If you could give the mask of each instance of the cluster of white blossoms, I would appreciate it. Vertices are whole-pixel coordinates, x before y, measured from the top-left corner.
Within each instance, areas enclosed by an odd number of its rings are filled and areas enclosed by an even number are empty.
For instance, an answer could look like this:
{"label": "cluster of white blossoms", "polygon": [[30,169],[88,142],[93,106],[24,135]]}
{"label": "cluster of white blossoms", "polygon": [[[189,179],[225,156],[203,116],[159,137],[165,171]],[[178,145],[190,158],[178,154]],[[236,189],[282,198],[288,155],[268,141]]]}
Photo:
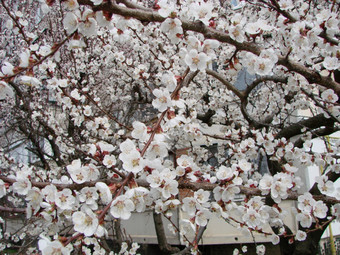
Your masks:
{"label": "cluster of white blossoms", "polygon": [[328,208],[324,202],[322,201],[315,201],[315,200],[312,195],[308,192],[307,192],[298,197],[298,209],[297,220],[300,221],[300,225],[304,228],[309,228],[315,220],[316,219],[322,219],[326,217],[327,215]]}
{"label": "cluster of white blossoms", "polygon": [[128,220],[131,216],[131,212],[135,211],[140,213],[145,211],[148,206],[148,208],[152,205],[152,200],[149,193],[150,193],[148,189],[142,187],[138,187],[136,188],[130,189],[123,195],[121,195],[117,197],[113,200],[111,205],[110,210],[111,215],[115,218],[119,218],[123,220]]}
{"label": "cluster of white blossoms", "polygon": [[176,176],[176,172],[169,169],[169,168],[165,168],[161,170],[156,169],[152,170],[151,174],[147,176],[146,180],[150,185],[151,188],[159,191],[164,199],[168,199],[172,196],[176,196],[179,192],[178,187],[178,182],[175,180]]}
{"label": "cluster of white blossoms", "polygon": [[141,172],[144,168],[144,160],[140,153],[137,149],[136,146],[132,140],[127,139],[122,144],[121,142],[120,147],[121,153],[119,154],[119,158],[123,163],[123,168],[128,172],[136,173]]}
{"label": "cluster of white blossoms", "polygon": [[159,112],[163,112],[168,109],[171,108],[184,108],[185,106],[183,99],[175,97],[169,93],[173,93],[177,86],[177,81],[175,76],[172,72],[168,71],[164,73],[163,73],[161,77],[161,83],[162,87],[153,90],[153,94],[155,98],[152,102],[153,107],[159,110]]}
{"label": "cluster of white blossoms", "polygon": [[38,243],[39,248],[42,254],[43,255],[61,254],[64,255],[70,255],[73,249],[72,245],[69,245],[65,247],[60,241],[56,240],[52,241],[48,239],[48,238],[44,236],[40,236],[41,238]]}
{"label": "cluster of white blossoms", "polygon": [[[220,217],[248,233],[259,232],[269,236],[273,244],[278,244],[281,238],[290,241],[304,241],[313,229],[325,226],[330,219],[340,220],[340,188],[336,189],[336,181],[340,172],[340,141],[325,142],[328,151],[315,152],[314,137],[328,135],[339,128],[340,113],[338,72],[340,67],[339,54],[339,11],[326,0],[314,5],[304,1],[280,0],[273,9],[271,1],[261,1],[261,9],[247,1],[235,1],[201,0],[175,1],[169,0],[147,1],[70,0],[25,2],[28,8],[18,1],[1,1],[1,8],[13,3],[0,14],[0,19],[4,21],[4,39],[0,43],[0,112],[2,137],[1,144],[9,139],[11,132],[18,133],[38,161],[23,164],[21,156],[9,157],[18,141],[8,141],[8,146],[0,151],[0,198],[7,203],[0,210],[26,214],[31,241],[39,236],[38,247],[42,254],[70,254],[79,249],[85,254],[115,254],[104,249],[104,239],[112,237],[111,225],[131,219],[133,214],[151,210],[166,217],[171,223],[171,230],[197,255],[199,241],[198,230],[208,226],[211,217]],[[323,166],[326,172],[315,179],[315,189],[323,196],[313,196],[314,189],[301,195],[302,174],[310,166]],[[301,229],[289,236],[285,226],[288,213],[279,204],[287,199],[296,199],[295,219]],[[123,243],[117,254],[136,254],[139,245]],[[265,254],[264,246],[256,245],[256,254]],[[268,225],[280,231],[263,232]],[[175,221],[177,211],[184,218]],[[305,119],[296,118],[302,112]],[[0,251],[10,244],[0,245]],[[0,238],[11,235],[0,233]],[[31,254],[39,251],[33,248]]]}
{"label": "cluster of white blossoms", "polygon": [[83,35],[87,37],[89,37],[97,35],[97,21],[92,10],[88,9],[86,9],[82,14],[78,11],[68,12],[65,16],[63,22],[64,27],[66,31],[69,35],[77,31]]}
{"label": "cluster of white blossoms", "polygon": [[188,45],[187,50],[183,49],[182,53],[184,56],[184,60],[186,64],[187,64],[191,71],[195,71],[198,70],[203,71],[208,68],[209,63],[211,66],[211,62],[216,56],[214,50],[218,48],[220,44],[217,40],[206,39],[203,43],[198,39],[195,36],[191,35],[192,36],[188,36],[187,41]]}
{"label": "cluster of white blossoms", "polygon": [[241,207],[239,209],[242,216],[242,219],[245,224],[246,225],[253,229],[262,229],[268,221],[270,216],[269,214],[270,208],[270,207],[265,205],[261,197],[256,196],[252,198],[246,203]]}
{"label": "cluster of white blossoms", "polygon": [[262,194],[270,194],[272,198],[276,203],[281,203],[282,199],[286,199],[288,196],[288,191],[292,189],[294,187],[292,175],[284,173],[277,173],[274,177],[269,175],[265,174],[261,180],[260,179],[259,187],[262,192]]}
{"label": "cluster of white blossoms", "polygon": [[194,196],[190,197],[185,197],[183,200],[182,210],[186,212],[191,220],[192,221],[197,225],[202,227],[206,226],[211,216],[211,211],[209,210],[210,204],[209,199],[210,201],[210,192],[201,189],[195,192],[194,191]]}
{"label": "cluster of white blossoms", "polygon": [[256,56],[255,54],[248,52],[244,52],[241,61],[242,65],[245,67],[250,74],[264,75],[268,75],[272,74],[273,67],[274,67],[278,60],[278,57],[276,53],[271,49],[265,49],[267,50],[262,50],[259,56]]}
{"label": "cluster of white blossoms", "polygon": [[152,101],[152,105],[161,112],[163,112],[173,105],[172,104],[170,94],[168,90],[166,89],[155,89],[153,92],[153,93],[156,98]]}
{"label": "cluster of white blossoms", "polygon": [[181,28],[182,23],[179,19],[175,18],[174,19],[168,18],[162,23],[160,28],[162,32],[166,34],[171,41],[172,43],[177,44],[180,42],[183,31],[182,26]]}

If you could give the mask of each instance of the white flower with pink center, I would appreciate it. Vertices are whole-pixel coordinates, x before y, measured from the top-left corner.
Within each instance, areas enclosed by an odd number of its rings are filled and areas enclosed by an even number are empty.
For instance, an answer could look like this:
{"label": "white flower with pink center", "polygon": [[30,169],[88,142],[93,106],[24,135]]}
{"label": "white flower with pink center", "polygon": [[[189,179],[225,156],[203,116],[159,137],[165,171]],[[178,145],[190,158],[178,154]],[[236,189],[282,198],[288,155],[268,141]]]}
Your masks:
{"label": "white flower with pink center", "polygon": [[152,105],[161,112],[163,112],[169,108],[167,107],[171,107],[172,105],[171,98],[168,90],[166,89],[156,89],[152,91],[154,92],[153,93],[156,98],[152,101]]}
{"label": "white flower with pink center", "polygon": [[160,15],[165,18],[169,16],[171,13],[171,12],[175,11],[175,6],[173,2],[171,1],[165,0],[161,0],[157,3],[160,8],[158,11],[159,15]]}
{"label": "white flower with pink center", "polygon": [[321,201],[317,201],[313,206],[313,215],[318,218],[322,219],[326,217],[327,215],[328,208],[323,201],[319,200]]}
{"label": "white flower with pink center", "polygon": [[163,197],[167,199],[170,198],[171,195],[175,195],[174,196],[178,194],[178,182],[174,180],[167,180],[164,184],[161,190]]}
{"label": "white flower with pink center", "polygon": [[137,150],[133,150],[128,154],[121,153],[119,156],[119,157],[123,162],[123,167],[126,171],[135,173],[135,174],[142,171],[145,166],[144,161],[140,154]]}
{"label": "white flower with pink center", "polygon": [[125,141],[120,144],[120,149],[123,154],[128,154],[135,150],[136,150],[136,146],[132,140],[128,139],[125,140]]}
{"label": "white flower with pink center", "polygon": [[337,57],[331,57],[327,56],[327,58],[326,56],[323,62],[323,66],[328,70],[336,70],[340,68],[340,63]]}
{"label": "white flower with pink center", "polygon": [[57,192],[55,199],[55,202],[58,207],[63,210],[71,210],[73,207],[76,201],[74,196],[73,195],[71,190],[69,189],[64,189],[61,191]]}
{"label": "white flower with pink center", "polygon": [[192,49],[186,54],[185,59],[185,63],[187,64],[191,71],[195,71],[198,70],[203,71],[207,68],[207,64],[210,60],[210,58],[203,52],[197,53],[199,52],[195,49]]}
{"label": "white flower with pink center", "polygon": [[116,163],[116,159],[114,155],[105,155],[104,159],[103,160],[103,164],[108,168],[109,168],[113,167]]}
{"label": "white flower with pink center", "polygon": [[199,203],[198,202],[195,198],[191,197],[185,197],[183,200],[182,210],[186,212],[190,217],[194,216],[198,207],[199,207]]}
{"label": "white flower with pink center", "polygon": [[295,236],[295,239],[298,241],[303,241],[305,240],[307,236],[306,232],[299,230],[298,230]]}
{"label": "white flower with pink center", "polygon": [[307,213],[309,213],[311,212],[313,207],[315,203],[315,201],[311,194],[310,195],[309,191],[298,197],[298,209]]}
{"label": "white flower with pink center", "polygon": [[40,239],[38,243],[39,250],[40,250],[42,255],[70,255],[73,248],[69,244],[66,248],[59,240],[51,241],[47,238],[43,236],[40,236],[43,239]]}
{"label": "white flower with pink center", "polygon": [[328,89],[324,91],[321,94],[321,98],[325,101],[331,103],[335,103],[339,100],[338,99],[337,93],[336,95],[332,89]]}
{"label": "white flower with pink center", "polygon": [[161,80],[163,86],[164,84],[169,92],[170,92],[174,91],[177,85],[177,82],[175,76],[172,72],[168,71],[167,73],[163,74]]}
{"label": "white flower with pink center", "polygon": [[234,176],[233,171],[230,167],[222,166],[221,165],[216,173],[216,175],[217,179],[221,180],[225,180],[230,178]]}
{"label": "white flower with pink center", "polygon": [[115,218],[119,218],[123,220],[127,220],[130,218],[131,214],[131,213],[135,208],[135,206],[131,199],[125,195],[120,195],[122,196],[118,196],[112,203],[110,210],[111,215]]}
{"label": "white flower with pink center", "polygon": [[80,233],[82,233],[86,236],[91,236],[95,234],[97,230],[98,226],[98,218],[96,214],[92,212],[92,210],[85,206],[84,205],[83,210],[84,211],[78,211],[72,214],[72,220],[74,224],[74,230]]}
{"label": "white flower with pink center", "polygon": [[183,155],[177,159],[177,162],[178,166],[179,166],[185,169],[185,168],[193,166],[194,163],[192,158],[186,155]]}

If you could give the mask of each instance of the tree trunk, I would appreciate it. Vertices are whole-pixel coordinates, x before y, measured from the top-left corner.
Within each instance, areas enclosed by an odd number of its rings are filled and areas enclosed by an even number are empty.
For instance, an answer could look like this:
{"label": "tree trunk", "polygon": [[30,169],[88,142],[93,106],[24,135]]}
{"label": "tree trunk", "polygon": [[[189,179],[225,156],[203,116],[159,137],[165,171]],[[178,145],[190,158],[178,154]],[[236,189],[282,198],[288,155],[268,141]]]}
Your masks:
{"label": "tree trunk", "polygon": [[160,249],[163,254],[172,254],[178,252],[179,252],[179,249],[177,247],[173,247],[167,243],[167,241],[165,233],[162,219],[162,215],[157,213],[154,210],[153,215],[155,227],[158,243]]}

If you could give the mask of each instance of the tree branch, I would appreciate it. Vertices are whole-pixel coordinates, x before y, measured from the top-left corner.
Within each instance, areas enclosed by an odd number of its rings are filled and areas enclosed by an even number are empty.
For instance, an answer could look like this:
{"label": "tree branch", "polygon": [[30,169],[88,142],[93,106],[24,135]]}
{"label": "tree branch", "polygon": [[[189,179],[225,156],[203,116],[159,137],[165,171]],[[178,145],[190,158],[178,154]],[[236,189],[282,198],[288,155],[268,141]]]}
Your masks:
{"label": "tree branch", "polygon": [[[230,44],[236,47],[240,51],[244,50],[255,54],[260,55],[262,49],[256,44],[252,42],[245,42],[241,43],[231,38],[228,34],[206,26],[201,21],[186,21],[182,20],[182,29],[197,32],[203,34],[206,38],[219,40],[218,41]],[[132,17],[141,21],[142,22],[162,22],[166,19],[156,12],[149,9],[148,11],[139,9],[135,6],[134,9],[114,4],[106,3],[96,6],[89,0],[78,0],[78,4],[91,6],[94,11],[102,10],[113,14],[117,14],[126,17]],[[298,73],[302,75],[311,83],[316,83],[325,87],[333,89],[338,94],[340,94],[340,84],[334,81],[329,77],[320,76],[319,72],[308,68],[285,57],[280,56],[277,64],[285,66],[290,71]]]}
{"label": "tree branch", "polygon": [[162,214],[158,213],[157,214],[154,210],[153,215],[153,216],[155,227],[157,238],[158,244],[160,249],[162,253],[169,254],[179,252],[179,250],[177,247],[173,247],[167,243],[167,239],[165,233],[162,218]]}
{"label": "tree branch", "polygon": [[307,128],[311,130],[315,129],[320,128],[320,126],[332,127],[334,123],[334,120],[330,118],[325,118],[324,114],[320,114],[313,117],[303,120],[284,128],[279,132],[277,134],[275,138],[278,139],[285,137],[284,138],[288,139],[294,136],[299,135],[303,133],[301,130],[303,128]]}

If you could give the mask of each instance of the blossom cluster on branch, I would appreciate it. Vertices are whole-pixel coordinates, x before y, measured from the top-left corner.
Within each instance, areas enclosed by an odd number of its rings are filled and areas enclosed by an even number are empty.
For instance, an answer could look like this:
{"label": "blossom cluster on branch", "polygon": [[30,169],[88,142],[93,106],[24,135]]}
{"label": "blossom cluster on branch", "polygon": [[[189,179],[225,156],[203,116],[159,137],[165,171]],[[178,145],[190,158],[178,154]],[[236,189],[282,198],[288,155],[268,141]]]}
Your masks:
{"label": "blossom cluster on branch", "polygon": [[[170,223],[170,230],[179,235],[188,252],[198,254],[199,240],[212,217],[219,217],[249,234],[255,232],[265,235],[275,246],[296,243],[292,251],[308,238],[318,238],[332,220],[340,221],[340,189],[334,185],[340,175],[340,140],[328,138],[340,129],[340,94],[339,1],[314,1],[262,0],[225,1],[115,0],[44,0],[36,1],[0,0],[1,33],[0,112],[1,128],[0,175],[1,223],[10,215],[25,214],[27,224],[10,238],[8,232],[1,233],[0,249],[4,250],[20,240],[19,251],[33,254],[39,251],[43,254],[70,254],[78,251],[87,254],[135,254],[139,247],[125,236],[119,225],[120,220],[130,220],[133,214],[153,211],[166,217]],[[294,234],[285,223],[286,212],[280,204],[285,200],[296,200],[294,213],[300,229]],[[312,187],[307,187],[303,180],[311,167],[317,167],[323,170]],[[180,226],[171,219],[177,209],[184,212]],[[316,138],[323,141],[325,149],[322,153],[315,149]],[[33,160],[26,160],[18,155],[18,151],[34,154]],[[115,250],[105,241],[112,237],[120,246]],[[257,254],[264,254],[265,246],[257,245]],[[167,238],[156,229],[159,242]],[[169,244],[160,247],[170,252]],[[268,224],[273,231],[264,231]]]}

